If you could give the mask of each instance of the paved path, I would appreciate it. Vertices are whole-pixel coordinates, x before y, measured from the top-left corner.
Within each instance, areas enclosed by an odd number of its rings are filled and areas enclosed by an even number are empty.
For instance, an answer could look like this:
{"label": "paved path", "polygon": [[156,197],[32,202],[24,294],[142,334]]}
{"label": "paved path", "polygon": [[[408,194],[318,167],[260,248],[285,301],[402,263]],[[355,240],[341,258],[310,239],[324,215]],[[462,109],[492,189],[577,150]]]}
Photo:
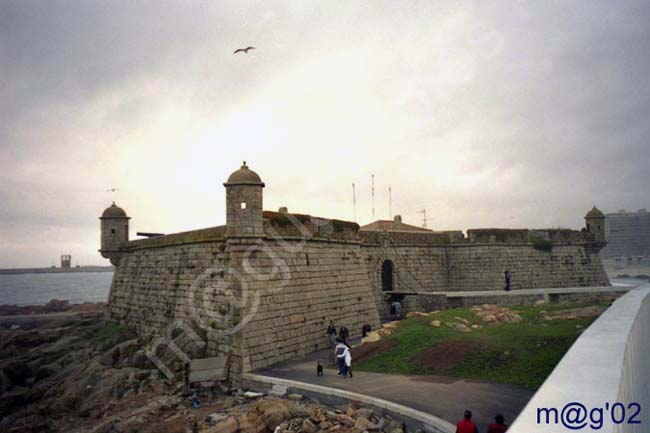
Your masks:
{"label": "paved path", "polygon": [[335,367],[326,367],[323,377],[316,377],[316,359],[320,360],[321,364],[326,364],[330,350],[315,353],[296,361],[279,364],[271,368],[254,372],[258,374],[343,389],[395,402],[433,415],[455,424],[461,417],[465,409],[471,409],[480,431],[485,431],[496,413],[502,413],[509,424],[517,416],[534,393],[532,390],[509,385],[474,381],[438,376],[417,376],[393,375],[365,372],[354,372],[354,377],[345,379],[338,376]]}

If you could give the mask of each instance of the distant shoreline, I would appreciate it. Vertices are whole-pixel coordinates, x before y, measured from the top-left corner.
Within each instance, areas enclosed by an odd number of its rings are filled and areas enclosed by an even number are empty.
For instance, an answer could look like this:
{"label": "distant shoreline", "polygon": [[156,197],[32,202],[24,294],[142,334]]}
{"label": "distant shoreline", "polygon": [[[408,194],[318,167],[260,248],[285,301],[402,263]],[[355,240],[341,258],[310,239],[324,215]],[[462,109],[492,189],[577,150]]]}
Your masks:
{"label": "distant shoreline", "polygon": [[0,269],[0,275],[15,274],[51,273],[72,273],[95,272],[114,272],[114,266],[80,266],[82,267],[66,268],[24,268],[4,269]]}

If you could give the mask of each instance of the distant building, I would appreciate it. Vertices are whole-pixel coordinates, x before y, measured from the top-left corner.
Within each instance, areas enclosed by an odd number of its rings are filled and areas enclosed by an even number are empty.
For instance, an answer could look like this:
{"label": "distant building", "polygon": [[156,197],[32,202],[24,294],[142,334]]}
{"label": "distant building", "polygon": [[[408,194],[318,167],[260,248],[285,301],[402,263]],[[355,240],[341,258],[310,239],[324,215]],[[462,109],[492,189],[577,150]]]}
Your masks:
{"label": "distant building", "polygon": [[636,212],[628,212],[624,209],[614,213],[606,213],[605,234],[608,244],[601,252],[602,257],[608,258],[614,257],[646,256],[650,255],[650,213],[645,209],[641,209]]}
{"label": "distant building", "polygon": [[378,220],[376,221],[361,227],[360,230],[365,231],[395,231],[418,232],[432,232],[432,230],[407,224],[402,222],[401,215],[396,215],[393,220]]}
{"label": "distant building", "polygon": [[67,255],[63,254],[65,255],[61,255],[61,268],[63,269],[67,269],[71,268],[71,255]]}

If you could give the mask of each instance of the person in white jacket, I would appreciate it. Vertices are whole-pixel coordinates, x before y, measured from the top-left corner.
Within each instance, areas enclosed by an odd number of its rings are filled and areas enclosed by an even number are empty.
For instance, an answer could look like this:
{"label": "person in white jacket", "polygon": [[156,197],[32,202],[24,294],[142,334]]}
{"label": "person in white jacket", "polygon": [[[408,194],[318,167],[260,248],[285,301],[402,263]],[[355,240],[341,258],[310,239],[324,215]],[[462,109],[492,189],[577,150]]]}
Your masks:
{"label": "person in white jacket", "polygon": [[345,352],[348,348],[342,341],[340,337],[337,337],[336,340],[337,343],[334,350],[334,355],[336,358],[339,370],[339,376],[346,376]]}
{"label": "person in white jacket", "polygon": [[344,377],[348,377],[347,376],[348,373],[351,378],[353,377],[351,370],[351,362],[352,360],[351,353],[350,349],[346,347],[345,354],[344,352],[345,360],[345,366]]}

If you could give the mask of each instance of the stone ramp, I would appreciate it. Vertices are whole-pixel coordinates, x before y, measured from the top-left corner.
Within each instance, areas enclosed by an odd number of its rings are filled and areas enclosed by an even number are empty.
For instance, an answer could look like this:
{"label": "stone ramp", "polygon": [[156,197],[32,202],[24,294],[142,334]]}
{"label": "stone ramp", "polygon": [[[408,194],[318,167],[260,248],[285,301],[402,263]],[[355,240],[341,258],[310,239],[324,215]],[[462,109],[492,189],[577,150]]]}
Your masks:
{"label": "stone ramp", "polygon": [[[346,379],[339,377],[334,366],[327,366],[329,350],[314,353],[301,359],[254,372],[256,375],[299,382],[353,392],[381,399],[417,410],[454,424],[461,418],[465,409],[472,411],[480,431],[486,431],[496,413],[503,413],[507,423],[511,423],[524,407],[535,391],[510,385],[466,380],[452,377],[396,375],[366,372],[353,372],[355,377]],[[326,366],[323,377],[316,377],[316,359]]]}

